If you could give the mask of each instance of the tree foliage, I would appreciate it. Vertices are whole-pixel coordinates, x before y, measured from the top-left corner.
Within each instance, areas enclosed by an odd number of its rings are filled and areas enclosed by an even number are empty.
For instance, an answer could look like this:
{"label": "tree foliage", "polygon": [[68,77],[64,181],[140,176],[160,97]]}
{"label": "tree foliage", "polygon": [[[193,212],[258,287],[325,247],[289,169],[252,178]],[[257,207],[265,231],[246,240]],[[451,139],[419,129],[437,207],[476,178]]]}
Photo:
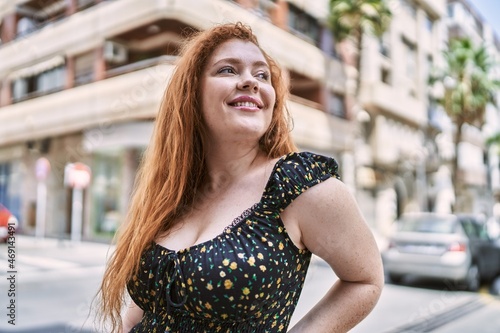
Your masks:
{"label": "tree foliage", "polygon": [[462,125],[467,124],[480,128],[484,125],[486,108],[488,104],[497,104],[495,97],[500,88],[500,81],[491,77],[492,70],[495,65],[484,45],[476,46],[469,38],[450,40],[449,49],[444,51],[445,67],[431,75],[429,79],[431,84],[441,83],[444,87],[444,95],[438,101],[443,107],[455,126],[454,142],[455,148],[455,155],[452,165],[452,181],[455,186],[456,196],[459,185],[457,174],[458,166],[458,148],[462,138]]}
{"label": "tree foliage", "polygon": [[392,14],[385,0],[330,0],[329,7],[329,21],[330,27],[334,36],[337,41],[341,41],[351,36],[359,38],[362,33],[368,33],[377,36],[381,36],[389,27],[392,16]]}

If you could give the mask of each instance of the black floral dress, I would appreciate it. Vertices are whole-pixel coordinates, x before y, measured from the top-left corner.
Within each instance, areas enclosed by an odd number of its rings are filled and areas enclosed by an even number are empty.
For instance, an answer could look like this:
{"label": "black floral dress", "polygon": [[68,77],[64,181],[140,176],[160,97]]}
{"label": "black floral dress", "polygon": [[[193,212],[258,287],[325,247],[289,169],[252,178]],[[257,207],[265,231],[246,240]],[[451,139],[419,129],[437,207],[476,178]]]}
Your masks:
{"label": "black floral dress", "polygon": [[219,235],[213,239],[176,252],[154,243],[149,246],[142,256],[139,271],[128,283],[129,294],[136,304],[145,311],[142,320],[130,332],[185,333],[286,332],[288,326],[302,289],[311,256],[310,251],[298,249],[291,241],[279,215],[294,199],[309,188],[333,176],[338,178],[337,163],[331,158],[306,152],[288,154],[280,158],[275,165],[260,201],[241,215]]}

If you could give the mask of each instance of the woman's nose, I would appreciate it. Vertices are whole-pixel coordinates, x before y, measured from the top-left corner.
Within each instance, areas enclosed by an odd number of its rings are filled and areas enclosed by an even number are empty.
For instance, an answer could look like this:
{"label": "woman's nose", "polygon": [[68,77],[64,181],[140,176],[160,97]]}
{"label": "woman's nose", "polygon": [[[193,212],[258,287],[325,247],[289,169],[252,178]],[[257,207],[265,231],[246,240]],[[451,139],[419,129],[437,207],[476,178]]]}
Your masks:
{"label": "woman's nose", "polygon": [[250,75],[243,78],[241,80],[238,84],[238,88],[242,90],[249,90],[257,92],[259,88],[259,84],[257,79],[254,77]]}

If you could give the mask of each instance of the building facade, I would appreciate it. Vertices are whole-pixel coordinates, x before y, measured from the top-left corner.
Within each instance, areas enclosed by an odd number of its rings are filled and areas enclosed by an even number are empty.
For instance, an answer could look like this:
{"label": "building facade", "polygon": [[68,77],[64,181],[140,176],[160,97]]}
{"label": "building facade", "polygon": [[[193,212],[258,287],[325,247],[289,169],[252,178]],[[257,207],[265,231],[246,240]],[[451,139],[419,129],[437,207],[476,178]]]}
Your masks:
{"label": "building facade", "polygon": [[[293,135],[300,148],[342,158],[344,153],[352,151],[352,124],[343,105],[344,75],[342,64],[334,57],[331,43],[322,44],[321,36],[328,33],[316,18],[327,15],[326,1],[321,6],[304,9],[299,3],[280,1],[244,1],[238,2],[217,0],[166,1],[148,0],[142,1],[124,0],[110,1],[58,0],[38,1],[15,0],[0,7],[1,26],[0,65],[0,162],[2,199],[20,219],[22,232],[35,233],[37,221],[43,213],[45,236],[64,237],[70,235],[74,192],[65,180],[68,164],[78,162],[88,165],[92,172],[90,185],[83,191],[83,239],[109,238],[123,220],[141,154],[148,142],[161,97],[174,67],[180,44],[189,32],[204,29],[216,23],[241,21],[251,25],[262,45],[284,68],[290,80],[291,95],[288,105],[294,119]],[[45,157],[52,167],[46,178],[37,174],[37,161]],[[40,213],[40,184],[45,190],[45,209]]]}
{"label": "building facade", "polygon": [[[462,211],[470,211],[484,214],[488,216],[500,209],[500,166],[499,162],[500,152],[498,146],[487,146],[487,139],[500,132],[500,103],[498,106],[488,105],[486,109],[484,124],[478,126],[466,125],[464,129],[463,141],[459,143],[458,160],[459,175],[465,184],[464,194],[456,204]],[[448,39],[459,38],[470,38],[476,46],[484,45],[492,62],[496,65],[490,73],[490,77],[500,81],[500,40],[498,32],[493,31],[474,6],[474,1],[456,0],[447,0],[447,23]],[[495,99],[500,102],[500,91],[496,91]]]}
{"label": "building facade", "polygon": [[[90,185],[83,190],[83,239],[110,239],[125,215],[141,155],[148,143],[161,98],[175,64],[181,43],[191,32],[205,29],[216,23],[241,21],[251,26],[264,49],[281,64],[290,83],[289,109],[294,119],[293,137],[299,148],[335,157],[339,163],[343,181],[353,190],[370,225],[384,236],[396,217],[404,211],[433,209],[450,202],[446,171],[438,164],[450,141],[435,139],[441,132],[432,125],[443,117],[430,99],[426,79],[431,66],[439,62],[447,37],[446,0],[395,0],[389,2],[394,15],[389,31],[380,39],[366,37],[362,53],[361,110],[350,110],[345,103],[352,68],[337,56],[337,47],[327,26],[328,0],[140,0],[13,0],[0,6],[0,200],[19,217],[22,232],[34,235],[42,220],[44,234],[51,237],[67,237],[71,233],[75,191],[68,184],[68,165],[80,161],[91,168]],[[50,172],[43,168],[42,157],[50,162]]]}

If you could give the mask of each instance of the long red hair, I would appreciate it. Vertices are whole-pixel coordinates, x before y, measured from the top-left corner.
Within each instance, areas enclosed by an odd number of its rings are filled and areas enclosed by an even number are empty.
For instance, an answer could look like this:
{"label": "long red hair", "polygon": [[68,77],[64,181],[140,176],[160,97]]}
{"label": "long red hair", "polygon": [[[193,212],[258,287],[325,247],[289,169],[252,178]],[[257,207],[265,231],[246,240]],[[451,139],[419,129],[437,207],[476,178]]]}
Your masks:
{"label": "long red hair", "polygon": [[[231,39],[238,39],[251,42],[260,47],[257,40],[250,27],[240,23],[219,25],[204,31],[195,33],[185,45],[181,52],[178,63],[163,97],[151,141],[146,151],[136,179],[136,184],[126,221],[117,233],[117,246],[108,263],[99,292],[99,320],[102,325],[109,324],[111,333],[121,330],[120,313],[125,301],[125,285],[137,271],[141,255],[147,246],[156,239],[170,230],[191,205],[197,190],[199,190],[206,176],[203,135],[204,125],[200,110],[201,91],[200,87],[201,77],[208,59],[219,45]],[[261,49],[270,67],[272,84],[276,93],[276,101],[270,126],[260,140],[260,148],[272,159],[296,150],[290,135],[290,118],[285,105],[288,91],[288,86],[277,63]]]}

